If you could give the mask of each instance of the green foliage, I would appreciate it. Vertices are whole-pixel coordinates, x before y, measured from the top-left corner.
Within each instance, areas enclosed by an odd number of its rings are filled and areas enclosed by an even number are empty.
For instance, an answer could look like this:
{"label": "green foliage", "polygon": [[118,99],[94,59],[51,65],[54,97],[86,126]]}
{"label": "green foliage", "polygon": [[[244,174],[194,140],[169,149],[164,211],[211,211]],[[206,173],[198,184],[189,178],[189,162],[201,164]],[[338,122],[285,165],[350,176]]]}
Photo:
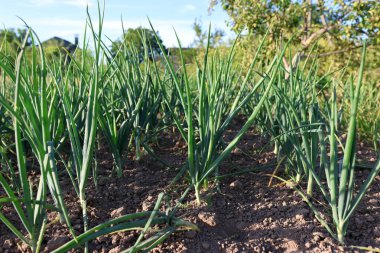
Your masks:
{"label": "green foliage", "polygon": [[273,37],[278,38],[285,37],[290,38],[294,33],[298,33],[298,38],[303,46],[309,46],[309,40],[313,40],[324,34],[327,34],[328,39],[335,44],[342,43],[357,43],[366,37],[373,44],[380,42],[380,3],[376,0],[361,1],[339,0],[330,1],[320,0],[316,1],[306,0],[301,1],[291,0],[274,1],[230,0],[214,0],[209,3],[211,8],[220,2],[224,10],[229,14],[232,19],[231,24],[234,30],[240,31],[246,29],[252,34],[263,34],[269,28]]}
{"label": "green foliage", "polygon": [[[43,42],[42,45],[44,49],[46,58],[50,61],[53,60],[59,59],[63,61],[65,61],[67,57],[69,57],[74,54],[74,52],[78,49],[77,45],[73,44],[70,42],[65,40],[58,37],[55,37]],[[78,52],[77,55],[80,55],[80,52]]]}
{"label": "green foliage", "polygon": [[[7,53],[7,54],[12,56],[15,58],[16,55],[20,50],[24,38],[27,33],[27,29],[20,29],[20,28],[16,30],[14,29],[10,29],[0,30],[0,52]],[[32,42],[31,37],[28,37],[25,46],[30,46]]]}
{"label": "green foliage", "polygon": [[193,29],[195,33],[195,39],[193,43],[192,44],[193,46],[202,48],[206,46],[207,41],[209,40],[209,47],[214,48],[221,45],[222,43],[222,39],[225,35],[224,31],[220,29],[216,29],[208,35],[208,32],[203,30],[201,20],[198,20],[196,18],[193,24]]}
{"label": "green foliage", "polygon": [[[22,41],[26,34],[27,30],[25,29],[11,29],[7,30],[0,30],[0,59],[3,57],[7,57],[14,62],[20,49]],[[65,40],[58,37],[54,37],[41,43],[44,50],[45,57],[50,63],[54,59],[59,59],[64,62],[66,60],[78,49],[77,46],[68,41]],[[30,36],[26,41],[25,48],[25,52],[24,52],[26,59],[31,60],[32,48],[34,42]],[[79,51],[77,55],[80,55]]]}
{"label": "green foliage", "polygon": [[123,34],[122,38],[117,40],[112,43],[111,47],[111,51],[112,55],[117,55],[119,50],[123,51],[122,47],[127,47],[131,51],[135,51],[139,56],[141,61],[143,60],[145,52],[145,48],[148,48],[148,54],[151,59],[167,51],[165,47],[161,50],[158,43],[162,44],[162,40],[158,36],[158,41],[155,39],[154,32],[147,28],[139,27],[135,29],[130,28]]}
{"label": "green foliage", "polygon": [[[291,33],[303,23],[302,17],[303,13],[302,7],[299,1],[262,1],[240,0],[232,1],[234,0],[222,0],[220,2],[224,10],[229,14],[232,19],[230,24],[234,30],[239,31],[246,29],[251,33],[258,34],[264,34],[270,28],[273,35],[278,36],[282,33]],[[211,1],[211,8],[220,1]]]}

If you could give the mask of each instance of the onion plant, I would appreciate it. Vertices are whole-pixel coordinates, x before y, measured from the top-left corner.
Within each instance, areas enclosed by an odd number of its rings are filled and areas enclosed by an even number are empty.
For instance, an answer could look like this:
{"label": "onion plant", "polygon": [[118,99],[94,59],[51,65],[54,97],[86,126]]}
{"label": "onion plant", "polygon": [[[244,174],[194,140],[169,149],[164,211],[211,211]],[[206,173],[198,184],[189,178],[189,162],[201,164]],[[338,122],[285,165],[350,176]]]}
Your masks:
{"label": "onion plant", "polygon": [[[99,9],[100,24],[97,33],[88,14],[88,27],[94,40],[95,52],[95,58],[89,69],[86,55],[82,55],[80,64],[74,57],[70,64],[71,69],[68,75],[55,76],[55,86],[59,92],[66,121],[66,126],[70,141],[73,163],[75,172],[70,175],[72,179],[81,204],[84,227],[83,233],[56,250],[56,252],[65,252],[84,244],[84,251],[88,252],[88,242],[97,237],[111,233],[120,231],[141,230],[145,231],[155,224],[167,225],[164,229],[159,231],[147,240],[137,240],[135,247],[128,252],[137,252],[138,250],[151,248],[159,243],[183,225],[194,227],[187,223],[174,217],[173,214],[164,214],[157,211],[129,214],[113,220],[105,222],[90,229],[87,212],[86,189],[92,165],[94,146],[96,140],[98,125],[105,135],[113,154],[118,167],[118,172],[121,177],[123,161],[123,153],[129,145],[136,116],[144,104],[146,92],[149,88],[149,75],[138,71],[139,66],[126,63],[112,59],[103,60],[110,55],[101,39],[103,16]],[[79,114],[84,114],[83,130],[77,124]],[[76,79],[72,77],[72,73],[78,73],[80,82],[78,86],[71,84]],[[85,89],[73,94],[84,95],[79,99],[72,100],[71,96],[76,89],[81,89]],[[141,84],[143,88],[140,93],[132,94],[131,90]],[[133,83],[138,79],[147,81],[144,83]],[[158,209],[162,196],[160,196],[155,209]],[[86,54],[86,43],[82,53]],[[72,101],[81,103],[73,106]],[[155,112],[147,111],[146,115]],[[107,67],[104,62],[108,63]]]}
{"label": "onion plant", "polygon": [[[17,59],[15,71],[2,63],[0,63],[1,69],[7,73],[14,88],[14,98],[13,103],[7,100],[2,93],[0,96],[0,103],[7,111],[11,117],[13,124],[14,135],[17,163],[18,177],[21,188],[19,191],[15,191],[1,171],[0,174],[0,183],[9,197],[0,199],[2,203],[7,202],[11,202],[27,234],[26,236],[3,215],[0,209],[0,219],[18,238],[29,246],[33,252],[39,252],[46,227],[47,220],[46,211],[48,208],[57,210],[60,214],[62,219],[66,222],[71,232],[73,232],[63,200],[58,180],[54,157],[54,145],[50,123],[52,120],[52,105],[49,100],[51,97],[49,93],[50,87],[47,86],[46,65],[42,47],[31,46],[31,64],[23,57],[25,52],[25,44],[30,35],[33,41],[36,36],[32,36],[29,28]],[[30,147],[39,165],[39,177],[36,190],[33,183],[29,180],[25,146],[26,142]],[[47,198],[49,190],[55,203],[55,208],[47,203]],[[9,161],[6,165],[13,171],[17,171]],[[40,65],[36,58],[40,55]],[[4,152],[2,156],[4,159]]]}
{"label": "onion plant", "polygon": [[[6,111],[4,107],[2,106],[0,106],[0,137],[1,135],[0,147],[4,148],[8,145],[5,142],[5,141],[9,135],[10,136],[12,132],[12,124],[9,117],[6,113]],[[4,96],[3,93],[2,96]]]}
{"label": "onion plant", "polygon": [[301,177],[306,176],[308,184],[307,189],[307,195],[312,196],[313,178],[311,170],[315,171],[319,165],[317,162],[318,154],[318,130],[324,122],[324,118],[319,107],[316,88],[319,79],[315,76],[317,72],[317,65],[311,64],[310,70],[305,77],[300,74],[305,73],[305,69],[301,70],[297,68],[294,74],[292,70],[287,81],[280,73],[277,84],[273,90],[272,106],[267,102],[266,107],[268,116],[271,117],[269,127],[266,126],[268,131],[272,134],[276,149],[277,154],[280,159],[284,155],[287,159],[287,166],[296,172],[294,179],[297,182],[301,182]]}
{"label": "onion plant", "polygon": [[[90,71],[90,76],[83,73],[86,69],[86,57],[82,57],[81,65],[75,63],[75,59],[72,60],[74,64],[78,66],[78,70],[82,75],[81,81],[83,86],[88,87],[87,101],[82,109],[85,116],[83,137],[79,128],[77,128],[75,116],[78,112],[72,110],[76,107],[71,106],[70,101],[70,94],[69,78],[55,80],[56,87],[60,95],[66,120],[66,126],[68,133],[71,147],[73,162],[76,174],[76,181],[74,181],[74,185],[79,198],[82,211],[83,225],[85,233],[88,229],[88,223],[86,189],[92,165],[94,148],[97,129],[98,117],[98,110],[99,92],[100,88],[99,81],[104,71],[101,56],[101,41],[102,27],[104,15],[99,8],[99,25],[97,34],[87,10],[88,17],[87,22],[89,28],[93,39],[95,54]],[[88,252],[88,244],[85,242],[85,252]],[[84,43],[84,55],[86,51],[86,43]]]}
{"label": "onion plant", "polygon": [[379,108],[380,98],[380,87],[379,83],[374,82],[370,82],[363,85],[359,103],[358,124],[358,129],[361,139],[370,140],[375,144],[375,146],[380,144],[380,112]]}
{"label": "onion plant", "polygon": [[[318,68],[317,64],[315,60],[309,63],[310,58],[307,58],[303,65],[298,65],[296,69],[290,69],[289,74],[285,68],[277,73],[277,79],[270,92],[269,97],[264,103],[264,107],[257,119],[257,125],[261,128],[263,132],[269,134],[274,145],[274,152],[277,156],[279,165],[285,161],[285,165],[289,176],[293,178],[296,182],[300,182],[305,175],[308,181],[307,194],[312,195],[313,177],[309,170],[314,170],[320,165],[317,164],[318,150],[318,136],[317,129],[320,128],[324,121],[323,116],[319,109],[317,86],[320,80],[317,76]],[[253,108],[258,102],[261,96],[255,96],[253,100],[247,104],[247,108]]]}
{"label": "onion plant", "polygon": [[[122,231],[126,232],[129,231],[140,230],[141,234],[133,246],[121,252],[133,253],[142,251],[147,252],[155,247],[176,231],[183,230],[197,230],[198,228],[194,225],[186,221],[177,218],[173,216],[173,213],[164,213],[159,211],[164,194],[160,192],[153,211],[149,211],[132,214],[128,214],[105,222],[92,228],[53,251],[55,253],[64,253],[76,248],[80,245],[84,244],[91,240],[104,235]],[[157,225],[165,226],[148,237],[146,236],[147,232],[151,232],[150,228]]]}
{"label": "onion plant", "polygon": [[[144,135],[153,128],[160,105],[159,86],[154,86],[148,65],[143,72],[140,65],[131,61],[132,67],[122,61],[104,61],[104,55],[109,55],[101,38],[104,15],[99,7],[99,26],[96,32],[87,10],[88,17],[85,34],[88,28],[94,41],[94,56],[89,57],[88,44],[85,37],[80,56],[67,54],[71,61],[62,64],[62,56],[47,63],[44,50],[36,35],[29,29],[14,67],[9,59],[0,61],[1,79],[0,94],[1,138],[0,155],[1,161],[0,184],[6,196],[0,196],[0,221],[11,230],[13,234],[30,247],[33,252],[40,252],[48,220],[47,215],[48,211],[56,211],[73,236],[72,240],[57,250],[57,252],[66,252],[71,249],[84,245],[84,251],[88,252],[88,242],[96,237],[119,231],[140,230],[141,234],[134,246],[126,251],[131,252],[151,249],[179,229],[197,229],[193,225],[175,217],[173,212],[159,212],[164,194],[160,194],[154,211],[126,215],[90,228],[87,212],[86,193],[94,156],[94,152],[99,123],[103,129],[110,129],[106,125],[121,115],[130,123],[123,128],[123,121],[115,120],[117,127],[145,141],[145,136],[133,133],[134,125],[144,130]],[[78,195],[83,216],[84,230],[83,234],[76,236],[70,222],[60,187],[58,175],[64,175],[55,164],[59,158],[64,164],[73,183],[73,188]],[[2,210],[3,205],[13,205],[14,210],[20,220],[22,227],[14,225]],[[37,162],[38,171],[35,178],[30,177],[29,159]],[[159,225],[163,229],[156,230],[150,238],[143,239],[154,225]],[[112,84],[123,92],[119,97],[113,93],[115,89],[108,90],[108,84]],[[4,141],[5,133],[14,139],[14,145]],[[17,165],[13,163],[9,150],[14,150]],[[119,143],[128,142],[125,134],[121,133]],[[25,48],[26,40],[32,38],[32,47]],[[128,106],[124,116],[119,109]],[[116,108],[108,104],[117,100]],[[146,96],[151,96],[151,100],[145,101]],[[28,49],[29,58],[24,56]],[[54,203],[48,202],[50,196]]]}
{"label": "onion plant", "polygon": [[[132,45],[122,44],[115,56],[105,49],[107,53],[108,75],[104,80],[101,99],[101,111],[102,117],[99,117],[99,122],[102,130],[111,149],[119,177],[126,160],[126,152],[134,140],[135,147],[136,159],[139,160],[141,155],[141,150],[143,147],[148,148],[146,141],[154,134],[157,123],[157,117],[161,103],[160,87],[155,83],[151,73],[150,58],[148,55],[148,45],[144,44],[145,50],[145,54],[143,58],[139,55]],[[141,41],[146,42],[143,38],[145,35],[141,34]]]}
{"label": "onion plant", "polygon": [[[263,40],[251,65],[247,75],[244,78],[238,77],[232,71],[231,65],[234,53],[234,45],[232,48],[227,59],[223,60],[213,57],[210,61],[209,46],[209,42],[206,48],[203,65],[197,63],[197,69],[196,80],[193,81],[188,74],[186,68],[180,42],[178,39],[182,66],[181,73],[175,72],[173,64],[166,54],[163,55],[169,72],[175,85],[176,91],[179,95],[181,105],[184,109],[184,116],[173,113],[173,118],[183,138],[187,143],[188,155],[186,167],[191,184],[194,187],[197,203],[201,201],[200,193],[202,186],[207,186],[209,180],[213,173],[215,173],[222,161],[228,156],[251,126],[254,122],[275,80],[277,70],[280,64],[279,58],[275,58],[267,70],[269,78],[261,78],[254,86],[250,83],[257,56],[265,40]],[[263,85],[264,82],[268,82],[260,100],[243,126],[233,139],[227,146],[223,146],[223,136],[229,126],[241,109]],[[164,94],[164,98],[168,102],[166,94]],[[186,122],[181,122],[183,117]],[[164,51],[161,44],[160,46],[162,51]]]}
{"label": "onion plant", "polygon": [[[7,48],[7,44],[5,38],[0,45],[0,61],[1,65],[0,70],[0,92],[1,96],[7,99],[10,99],[12,95],[12,89],[7,88],[13,83],[9,81],[14,75],[14,66],[15,62],[13,58],[9,54]],[[7,145],[6,140],[13,132],[11,119],[9,117],[5,108],[0,103],[0,147],[4,149]],[[8,73],[12,73],[9,78]],[[8,69],[6,71],[2,69]]]}
{"label": "onion plant", "polygon": [[[380,159],[369,173],[366,180],[364,181],[357,192],[355,190],[356,186],[355,177],[355,150],[357,131],[357,119],[358,109],[365,59],[365,46],[364,44],[360,69],[356,87],[354,87],[353,81],[350,82],[350,96],[351,104],[349,122],[346,141],[343,147],[343,157],[341,160],[339,155],[338,150],[340,144],[338,128],[338,105],[335,85],[331,91],[330,108],[328,133],[329,145],[325,142],[325,131],[319,131],[320,155],[327,185],[322,184],[322,177],[312,171],[317,187],[322,194],[329,207],[330,212],[324,212],[315,206],[300,189],[296,188],[298,192],[302,195],[313,211],[316,217],[332,236],[341,243],[344,243],[344,239],[348,227],[349,221],[355,210],[376,176],[380,171]],[[328,223],[331,217],[332,223]]]}
{"label": "onion plant", "polygon": [[[146,132],[157,124],[157,120],[156,116],[158,106],[161,102],[161,90],[154,78],[151,63],[156,56],[149,55],[151,45],[147,44],[148,40],[146,38],[147,35],[143,32],[139,36],[142,43],[144,54],[141,56],[135,46],[126,42],[121,45],[120,49],[115,57],[116,61],[118,61],[118,71],[125,74],[122,76],[118,77],[119,81],[123,81],[125,84],[124,90],[131,93],[124,94],[124,96],[128,97],[130,101],[125,101],[126,105],[130,108],[131,113],[133,108],[139,116],[136,120],[135,127],[140,128]],[[138,101],[139,96],[144,96],[144,100],[142,103],[141,108],[137,107],[139,100]]]}

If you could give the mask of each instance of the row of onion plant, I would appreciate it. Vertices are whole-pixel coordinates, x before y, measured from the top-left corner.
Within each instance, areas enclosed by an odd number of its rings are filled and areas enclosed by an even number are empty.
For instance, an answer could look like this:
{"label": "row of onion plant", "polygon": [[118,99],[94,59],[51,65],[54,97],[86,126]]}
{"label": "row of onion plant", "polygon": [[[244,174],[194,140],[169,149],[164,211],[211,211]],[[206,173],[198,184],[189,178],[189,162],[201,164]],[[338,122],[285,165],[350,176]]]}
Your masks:
{"label": "row of onion plant", "polygon": [[[162,205],[163,194],[159,195],[154,210],[124,215],[118,218],[107,221],[93,227],[87,212],[87,190],[91,175],[95,176],[94,155],[96,139],[99,131],[107,131],[111,118],[119,113],[118,108],[113,108],[106,96],[113,92],[105,89],[113,79],[116,85],[124,85],[125,81],[130,80],[129,86],[124,86],[119,90],[126,90],[122,106],[129,105],[125,117],[133,123],[123,130],[133,134],[133,126],[148,129],[151,122],[145,119],[136,120],[134,116],[139,109],[144,108],[146,115],[155,112],[138,104],[146,103],[129,100],[134,88],[141,89],[132,96],[143,97],[150,88],[149,76],[139,72],[136,64],[129,74],[123,73],[125,68],[109,66],[114,63],[105,64],[108,53],[102,40],[102,27],[104,15],[99,7],[99,26],[95,28],[88,14],[86,30],[93,41],[94,53],[91,57],[85,35],[83,48],[72,55],[55,59],[47,63],[43,48],[34,32],[29,30],[14,66],[8,61],[0,61],[1,76],[7,79],[7,88],[13,92],[0,94],[0,102],[2,113],[2,119],[11,124],[9,138],[13,138],[14,144],[6,142],[0,153],[2,160],[2,171],[0,171],[0,184],[6,196],[0,196],[0,221],[8,227],[12,233],[35,252],[41,251],[48,222],[48,212],[58,212],[61,221],[67,225],[73,239],[54,251],[65,252],[82,246],[86,253],[89,249],[88,242],[100,236],[120,231],[140,230],[141,235],[133,246],[125,252],[134,252],[151,249],[174,232],[184,227],[195,229],[196,227],[175,217],[173,213],[159,211]],[[77,234],[72,227],[61,188],[61,177],[70,176],[82,210],[83,234]],[[2,210],[3,205],[12,205],[22,227],[11,221]],[[28,160],[37,160],[35,176],[31,177],[31,164]],[[161,229],[146,236],[148,229],[159,224]],[[26,48],[25,44],[31,37],[33,46]],[[136,79],[129,78],[141,78],[145,83],[135,83]],[[31,58],[24,57],[27,50],[31,54]],[[128,139],[121,137],[119,142],[128,142]],[[120,120],[112,125],[120,128]],[[142,138],[141,134],[135,133],[135,138]],[[15,156],[16,165],[9,156]],[[57,165],[62,163],[66,170]],[[10,99],[9,93],[14,96]],[[2,87],[6,84],[3,80]]]}
{"label": "row of onion plant", "polygon": [[[323,177],[312,171],[317,187],[329,207],[329,211],[318,210],[316,206],[298,189],[301,194],[314,212],[316,217],[332,236],[341,243],[344,243],[344,238],[346,234],[350,219],[376,176],[380,171],[380,160],[372,167],[367,176],[366,180],[359,185],[355,172],[356,170],[356,155],[357,123],[357,117],[359,110],[359,104],[365,61],[365,56],[366,48],[364,44],[360,69],[358,71],[357,83],[355,87],[353,78],[348,81],[350,103],[348,127],[346,131],[339,129],[338,118],[338,102],[336,94],[336,84],[332,85],[330,99],[327,105],[330,107],[329,116],[329,125],[326,131],[324,128],[319,131],[320,147],[320,157],[324,171],[324,177]],[[347,136],[344,145],[339,137],[344,134]],[[339,155],[338,148],[342,148],[343,156]],[[322,179],[326,179],[327,185],[322,184]],[[333,219],[331,224],[329,218]],[[324,140],[328,139],[328,143]]]}
{"label": "row of onion plant", "polygon": [[[140,160],[142,152],[146,151],[150,153],[154,152],[148,147],[148,140],[155,136],[158,125],[158,117],[162,102],[161,89],[154,81],[150,64],[151,60],[148,54],[149,45],[144,44],[144,56],[139,55],[133,44],[128,44],[123,42],[116,54],[113,54],[104,46],[107,62],[107,73],[104,77],[100,109],[101,117],[99,117],[99,121],[101,129],[111,149],[112,154],[114,158],[116,170],[119,176],[125,164],[128,151],[134,143],[136,160]],[[141,34],[141,40],[145,42],[145,34]]]}
{"label": "row of onion plant", "polygon": [[[167,70],[175,86],[175,91],[178,95],[181,106],[184,110],[184,114],[178,114],[172,109],[172,116],[179,131],[187,144],[187,160],[184,168],[191,184],[194,189],[197,203],[202,202],[200,193],[203,187],[207,187],[210,180],[218,170],[221,163],[227,158],[238,143],[254,123],[276,79],[284,50],[274,59],[259,79],[255,81],[255,74],[253,70],[265,39],[264,37],[248,72],[245,76],[240,76],[238,71],[233,70],[232,65],[235,48],[235,43],[231,48],[228,56],[224,59],[209,54],[209,41],[207,45],[203,61],[197,64],[196,72],[192,75],[188,73],[181,48],[181,43],[178,39],[182,67],[176,71],[168,56],[164,55]],[[262,96],[251,112],[247,120],[227,146],[223,138],[232,121],[259,90]],[[157,74],[158,80],[163,88],[164,80]],[[165,102],[169,104],[168,94],[164,91]],[[156,74],[159,72],[156,65]]]}
{"label": "row of onion plant", "polygon": [[[295,173],[295,177],[290,173],[286,174],[292,183],[290,185],[296,189],[314,212],[315,216],[333,237],[342,244],[347,231],[349,220],[377,174],[380,170],[380,161],[372,167],[365,182],[355,192],[356,184],[355,176],[356,160],[355,152],[357,135],[357,120],[361,95],[362,80],[365,61],[365,47],[364,45],[361,64],[358,74],[356,87],[352,77],[346,83],[341,80],[342,74],[336,79],[326,82],[328,75],[319,78],[315,75],[317,68],[315,59],[309,66],[310,71],[305,71],[307,60],[302,67],[298,66],[295,70],[291,69],[286,78],[284,73],[279,73],[277,83],[273,86],[270,96],[265,105],[265,110],[258,119],[259,126],[270,135],[274,143],[279,163],[286,161],[286,166]],[[316,203],[312,197],[313,192],[320,192],[330,211],[318,208],[319,198]],[[346,113],[342,104],[349,100],[348,128],[345,132],[340,127]],[[345,83],[343,90],[348,90],[342,96],[341,103],[337,103],[336,86],[340,83]],[[348,136],[344,145],[341,136]],[[376,128],[370,131],[376,136]],[[279,178],[288,183],[289,179]],[[306,182],[306,190],[302,189]]]}

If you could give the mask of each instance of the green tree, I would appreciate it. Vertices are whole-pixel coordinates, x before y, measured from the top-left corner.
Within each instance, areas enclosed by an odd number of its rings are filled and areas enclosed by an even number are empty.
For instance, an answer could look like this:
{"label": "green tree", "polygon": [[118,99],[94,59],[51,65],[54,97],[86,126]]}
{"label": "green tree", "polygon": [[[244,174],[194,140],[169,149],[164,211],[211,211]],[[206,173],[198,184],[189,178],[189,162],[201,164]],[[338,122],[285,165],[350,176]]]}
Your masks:
{"label": "green tree", "polygon": [[[148,57],[154,57],[163,53],[159,47],[159,43],[164,44],[163,43],[160,37],[158,42],[156,39],[152,30],[141,27],[135,28],[137,29],[130,28],[125,32],[121,39],[114,41],[111,46],[111,51],[114,56],[118,53],[117,52],[123,49],[123,47],[127,47],[137,51],[141,61],[143,60],[145,51],[145,44],[148,48]],[[164,46],[165,50],[166,52],[166,48]]]}
{"label": "green tree", "polygon": [[[192,42],[193,46],[198,47],[205,47],[207,43],[208,35],[208,31],[203,31],[202,24],[201,20],[197,19],[196,18],[192,26],[195,33],[195,39],[193,43]],[[222,44],[222,38],[224,37],[225,33],[223,30],[219,29],[214,29],[214,31],[210,33],[210,47],[216,47]]]}
{"label": "green tree", "polygon": [[363,39],[367,39],[369,44],[380,44],[380,1],[376,0],[265,0],[210,0],[210,11],[217,4],[221,5],[231,18],[230,25],[234,31],[240,31],[247,30],[250,35],[261,35],[269,30],[272,39],[278,41],[284,39],[290,39],[291,36],[298,35],[294,38],[299,52],[293,60],[297,62],[298,58],[312,45],[316,42],[320,43],[324,45],[325,53],[332,53],[325,51],[330,50],[339,53],[351,50],[360,46]]}
{"label": "green tree", "polygon": [[[0,50],[2,53],[6,53],[12,56],[15,56],[19,50],[20,47],[26,35],[27,31],[26,29],[20,29],[20,28],[16,30],[12,28],[10,29],[1,29],[0,32]],[[32,42],[30,37],[28,40],[25,46],[30,46]]]}

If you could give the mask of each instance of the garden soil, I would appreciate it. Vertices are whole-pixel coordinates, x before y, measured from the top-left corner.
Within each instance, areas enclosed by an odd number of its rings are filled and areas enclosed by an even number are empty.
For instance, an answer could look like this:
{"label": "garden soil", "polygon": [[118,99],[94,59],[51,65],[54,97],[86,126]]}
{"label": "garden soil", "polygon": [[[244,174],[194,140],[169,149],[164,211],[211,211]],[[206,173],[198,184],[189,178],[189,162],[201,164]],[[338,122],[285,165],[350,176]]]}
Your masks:
{"label": "garden soil", "polygon": [[[162,244],[156,247],[152,252],[195,252],[224,252],[228,253],[251,252],[361,252],[352,246],[360,246],[380,248],[380,176],[377,176],[372,186],[351,219],[346,240],[348,246],[341,246],[332,238],[318,222],[307,205],[297,193],[279,180],[275,179],[268,185],[276,165],[276,160],[267,139],[252,130],[233,152],[228,160],[222,164],[218,172],[219,180],[210,182],[208,190],[202,193],[204,203],[196,206],[193,193],[187,196],[177,212],[177,216],[199,226],[199,231],[178,231]],[[159,192],[166,191],[172,199],[167,203],[173,205],[186,188],[186,181],[182,180],[169,188],[168,186],[178,172],[165,166],[147,155],[137,162],[130,156],[123,173],[123,177],[110,176],[112,168],[112,157],[107,151],[104,145],[96,153],[98,176],[97,188],[91,180],[87,192],[90,227],[124,214],[152,210]],[[171,168],[179,168],[186,159],[186,146],[177,134],[167,129],[157,140],[152,147],[157,155],[169,164]],[[90,251],[117,253],[133,245],[139,234],[135,232],[120,232],[93,240],[90,244]],[[66,226],[59,223],[55,212],[49,212],[49,223],[43,245],[43,252],[50,252],[66,242],[71,238]],[[62,174],[61,184],[70,215],[76,232],[82,232],[81,212],[77,196],[72,188],[70,179]],[[0,252],[28,252],[27,248],[11,234],[4,224],[0,223]],[[375,159],[374,153],[364,145],[359,145],[358,157],[373,163]],[[17,217],[10,205],[4,205],[2,212],[17,224]],[[236,133],[240,122],[235,122],[236,129],[231,129],[225,137],[227,143]],[[359,181],[363,181],[368,173],[366,169],[359,169],[357,173]],[[38,177],[38,167],[31,171],[31,178]],[[283,176],[283,170],[281,166],[276,176]],[[318,200],[320,195],[316,190],[314,196]],[[0,190],[0,197],[5,193]],[[83,252],[79,249],[73,252]]]}

